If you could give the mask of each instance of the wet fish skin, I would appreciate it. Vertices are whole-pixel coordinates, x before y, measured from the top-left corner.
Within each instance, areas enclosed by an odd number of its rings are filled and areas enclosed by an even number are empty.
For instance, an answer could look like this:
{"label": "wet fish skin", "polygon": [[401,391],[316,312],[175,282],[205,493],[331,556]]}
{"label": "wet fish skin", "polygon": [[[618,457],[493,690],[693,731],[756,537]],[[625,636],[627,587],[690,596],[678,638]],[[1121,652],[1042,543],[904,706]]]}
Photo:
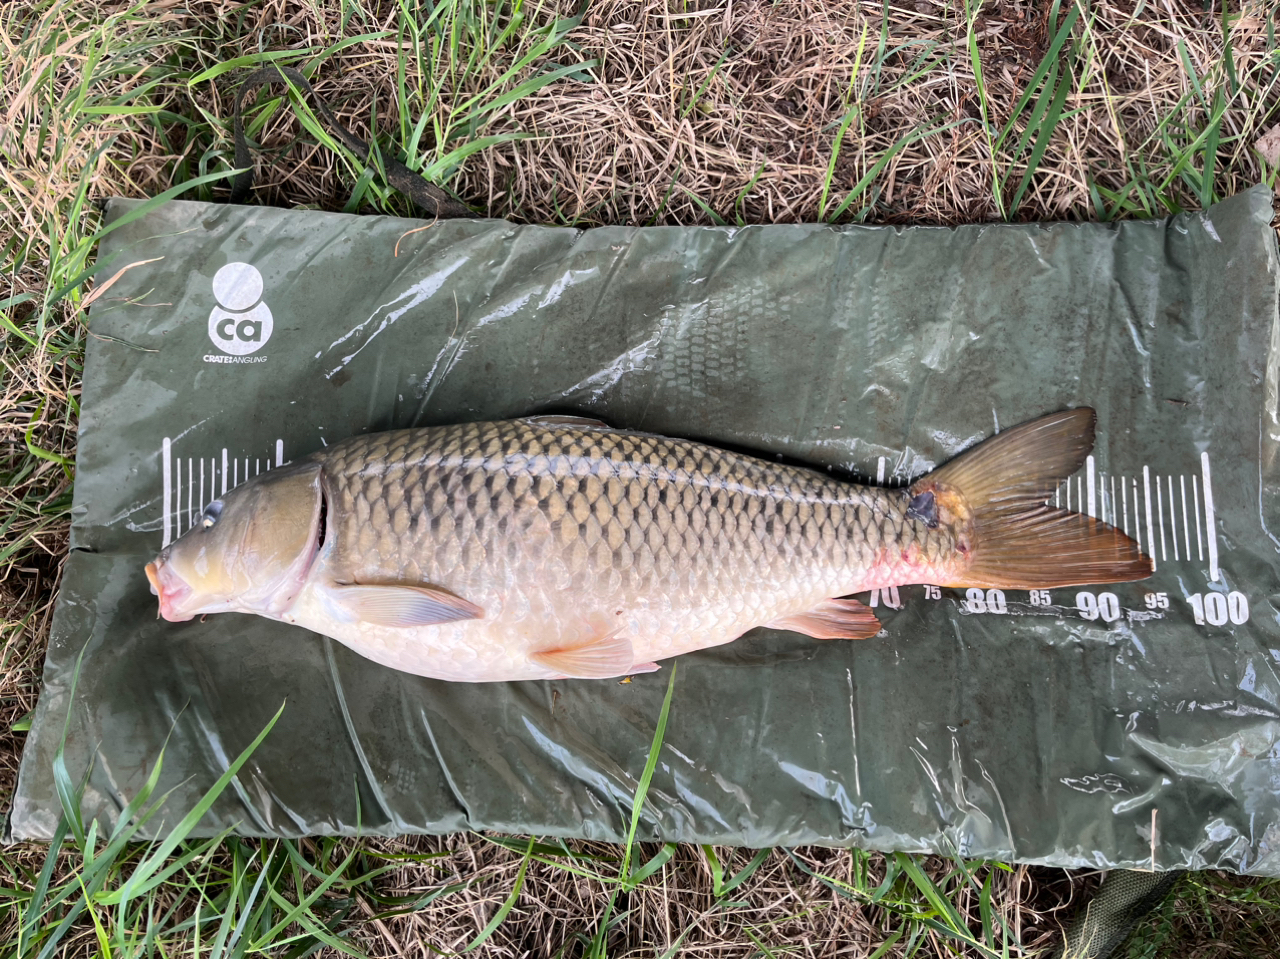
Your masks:
{"label": "wet fish skin", "polygon": [[[337,583],[438,583],[486,609],[484,621],[440,625],[432,645],[456,647],[439,653],[462,668],[474,655],[503,671],[523,672],[524,651],[511,638],[552,648],[583,642],[622,621],[640,663],[730,641],[754,626],[811,609],[826,598],[899,582],[940,565],[953,550],[955,532],[908,518],[907,492],[855,486],[807,469],[776,464],[682,440],[596,428],[549,427],[527,420],[384,433],[344,441],[315,456],[324,468],[334,540],[323,571]],[[481,645],[492,645],[495,656],[478,652]],[[390,653],[401,664],[408,650]]]}
{"label": "wet fish skin", "polygon": [[[1095,551],[1094,564],[1064,575],[1072,582],[1141,577],[1150,570],[1130,540],[1108,526],[1043,505],[1048,474],[1076,467],[1092,444],[1092,411],[1069,412],[975,449],[906,490],[874,488],[680,439],[610,429],[590,420],[553,417],[397,431],[351,438],[298,463],[294,490],[316,488],[318,501],[290,507],[290,516],[317,515],[304,574],[296,584],[274,588],[291,598],[236,606],[237,596],[207,596],[208,554],[200,570],[189,560],[201,531],[189,532],[148,568],[167,618],[181,619],[205,608],[242,608],[324,633],[385,665],[438,678],[470,681],[626,674],[674,655],[731,641],[755,626],[771,624],[825,638],[868,636],[880,629],[870,611],[851,600],[831,599],[887,585],[1063,581],[1052,552],[1062,544],[1074,558]],[[257,480],[227,495],[217,524],[247,524],[239,505]],[[234,580],[284,576],[274,568],[237,573]],[[1000,479],[1001,461],[1012,456],[1017,476]],[[1048,546],[1047,559],[1027,555]]]}
{"label": "wet fish skin", "polygon": [[832,586],[858,583],[886,563],[889,549],[932,567],[953,551],[957,534],[907,516],[911,495],[905,490],[858,486],[806,469],[781,465],[682,440],[592,428],[546,428],[532,420],[377,433],[338,444],[313,457],[323,466],[334,540],[330,573],[345,582],[433,582],[480,588],[495,577],[509,583],[534,572],[549,577],[552,587],[584,594],[601,588],[638,597],[673,590],[714,603],[741,594],[743,576],[772,584],[769,592],[795,578],[808,582],[804,592],[828,597]]}

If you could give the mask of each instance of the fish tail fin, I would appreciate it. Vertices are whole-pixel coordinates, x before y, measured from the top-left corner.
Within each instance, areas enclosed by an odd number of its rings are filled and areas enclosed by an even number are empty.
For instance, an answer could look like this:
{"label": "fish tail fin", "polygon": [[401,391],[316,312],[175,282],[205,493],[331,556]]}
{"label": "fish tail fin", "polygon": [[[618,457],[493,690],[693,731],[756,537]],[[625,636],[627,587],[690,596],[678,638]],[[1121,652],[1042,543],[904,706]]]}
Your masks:
{"label": "fish tail fin", "polygon": [[956,526],[963,531],[959,548],[964,558],[950,567],[955,580],[938,585],[1033,589],[1140,580],[1152,575],[1154,565],[1133,540],[1116,528],[1094,518],[1049,506],[1047,501],[1060,482],[1078,470],[1094,446],[1096,415],[1091,408],[1078,408],[1048,415],[994,436],[919,480],[911,489],[913,497],[930,492],[950,514]]}

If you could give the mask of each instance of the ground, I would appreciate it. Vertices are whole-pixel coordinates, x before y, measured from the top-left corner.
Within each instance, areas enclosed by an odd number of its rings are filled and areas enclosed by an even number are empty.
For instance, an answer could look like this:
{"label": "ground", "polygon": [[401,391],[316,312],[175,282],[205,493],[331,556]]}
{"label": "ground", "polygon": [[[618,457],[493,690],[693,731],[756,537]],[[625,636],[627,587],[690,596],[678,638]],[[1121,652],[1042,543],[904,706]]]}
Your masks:
{"label": "ground", "polygon": [[[43,1],[0,5],[0,313],[4,368],[0,411],[0,804],[8,805],[66,549],[86,302],[107,288],[91,277],[100,198],[154,196],[181,185],[187,198],[225,199],[233,156],[229,121],[236,72],[271,58],[303,70],[345,123],[489,216],[569,225],[807,222],[922,224],[1143,217],[1202,207],[1260,181],[1275,185],[1280,144],[1280,74],[1275,4],[1128,0],[959,3],[751,0],[513,4],[498,0],[422,2],[166,0],[144,4]],[[1066,916],[1097,887],[1098,873],[813,849],[750,851],[639,847],[636,862],[658,862],[644,882],[618,894],[618,849],[590,844],[531,846],[527,837],[460,836],[406,841],[174,845],[171,875],[139,847],[123,847],[86,864],[80,836],[52,865],[48,897],[15,943],[46,850],[30,845],[0,851],[0,936],[5,954],[55,947],[65,953],[268,949],[301,956],[313,947],[395,957],[474,949],[493,955],[1000,955],[1029,955],[1059,939]],[[249,100],[249,137],[261,147],[252,203],[358,212],[412,212],[376,170],[326,139],[309,110],[274,93]],[[1185,879],[1127,947],[1131,956],[1280,956],[1280,884],[1204,872]],[[92,908],[55,927],[89,893]],[[130,873],[142,886],[118,893]]]}

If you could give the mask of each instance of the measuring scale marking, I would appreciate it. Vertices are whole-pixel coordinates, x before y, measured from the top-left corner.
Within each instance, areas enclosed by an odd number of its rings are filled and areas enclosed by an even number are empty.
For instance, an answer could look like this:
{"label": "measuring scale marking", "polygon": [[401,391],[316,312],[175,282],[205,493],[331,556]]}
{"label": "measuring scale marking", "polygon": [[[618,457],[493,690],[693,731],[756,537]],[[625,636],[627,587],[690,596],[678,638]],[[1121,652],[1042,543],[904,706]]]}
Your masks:
{"label": "measuring scale marking", "polygon": [[1140,477],[1099,472],[1094,457],[1087,457],[1084,475],[1067,479],[1055,490],[1053,502],[1056,507],[1079,511],[1115,526],[1133,539],[1158,569],[1161,563],[1205,560],[1207,546],[1210,582],[1219,582],[1218,548],[1209,456],[1205,451],[1201,456],[1201,471],[1197,474],[1154,474],[1144,464]]}
{"label": "measuring scale marking", "polygon": [[283,439],[277,439],[266,458],[243,456],[231,457],[228,448],[222,448],[220,457],[174,455],[172,438],[165,437],[162,442],[162,548],[194,526],[208,503],[263,471],[264,467],[268,470],[285,464]]}

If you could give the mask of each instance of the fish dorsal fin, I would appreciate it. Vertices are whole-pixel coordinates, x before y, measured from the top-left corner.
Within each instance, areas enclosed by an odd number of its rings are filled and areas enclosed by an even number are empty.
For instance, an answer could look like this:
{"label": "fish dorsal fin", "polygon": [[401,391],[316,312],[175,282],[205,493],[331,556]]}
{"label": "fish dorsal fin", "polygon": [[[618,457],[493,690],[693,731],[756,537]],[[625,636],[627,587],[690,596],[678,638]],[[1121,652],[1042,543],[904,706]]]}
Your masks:
{"label": "fish dorsal fin", "polygon": [[867,606],[853,599],[827,599],[812,610],[779,618],[767,624],[771,628],[787,630],[801,633],[817,639],[863,639],[873,637],[879,633],[881,626],[874,614]]}
{"label": "fish dorsal fin", "polygon": [[402,628],[431,625],[483,617],[483,609],[452,593],[434,586],[417,586],[400,584],[384,585],[359,584],[333,587],[335,602],[344,609],[357,621]]}
{"label": "fish dorsal fin", "polygon": [[523,418],[524,422],[539,426],[550,428],[570,428],[588,430],[608,430],[612,428],[606,423],[597,419],[572,415],[551,414],[527,417]]}
{"label": "fish dorsal fin", "polygon": [[566,677],[575,678],[608,678],[625,675],[636,670],[633,665],[634,651],[630,640],[615,633],[595,637],[586,643],[578,646],[539,651],[530,654],[530,660],[536,664]]}

